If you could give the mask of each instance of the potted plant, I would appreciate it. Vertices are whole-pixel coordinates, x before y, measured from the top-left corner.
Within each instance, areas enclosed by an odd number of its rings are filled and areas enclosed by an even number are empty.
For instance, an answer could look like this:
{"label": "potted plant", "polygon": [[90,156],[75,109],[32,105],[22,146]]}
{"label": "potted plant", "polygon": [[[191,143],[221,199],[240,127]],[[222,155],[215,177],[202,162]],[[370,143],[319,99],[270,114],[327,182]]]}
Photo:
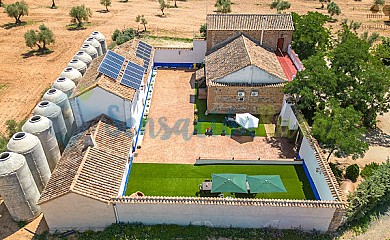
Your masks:
{"label": "potted plant", "polygon": [[196,125],[198,121],[198,116],[196,115],[194,115],[194,119],[193,124]]}

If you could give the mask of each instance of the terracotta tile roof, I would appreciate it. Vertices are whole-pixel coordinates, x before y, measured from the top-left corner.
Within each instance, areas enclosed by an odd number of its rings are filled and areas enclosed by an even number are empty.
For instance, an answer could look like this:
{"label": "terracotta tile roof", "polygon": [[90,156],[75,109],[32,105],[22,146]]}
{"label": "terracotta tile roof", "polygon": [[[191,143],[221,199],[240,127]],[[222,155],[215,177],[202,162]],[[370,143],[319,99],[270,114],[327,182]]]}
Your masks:
{"label": "terracotta tile roof", "polygon": [[107,91],[122,98],[126,99],[131,101],[137,91],[133,89],[119,83],[119,81],[112,79],[98,72],[98,68],[104,57],[105,56],[99,56],[98,58],[94,59],[83,77],[77,85],[72,94],[69,98],[74,98],[79,96],[84,93],[98,86]]}
{"label": "terracotta tile roof", "polygon": [[287,79],[275,53],[268,50],[259,45],[247,36],[241,33],[240,33],[212,47],[207,54],[205,59],[206,75],[207,83],[217,80],[239,70],[251,65],[253,65],[287,82]]}
{"label": "terracotta tile roof", "polygon": [[200,68],[202,69],[198,69],[195,73],[195,80],[198,81],[204,78],[205,76],[205,68]]}
{"label": "terracotta tile roof", "polygon": [[207,17],[207,30],[261,30],[264,22],[264,30],[294,30],[294,28],[291,14],[208,14]]}
{"label": "terracotta tile roof", "polygon": [[[97,71],[98,68],[104,57],[105,56],[100,56],[93,60],[91,64],[86,73],[80,81],[74,90],[70,98],[76,97],[98,86],[107,91],[120,97],[131,101],[136,93],[136,90],[123,85],[118,81],[105,76]],[[112,51],[116,52],[124,57],[128,60],[137,64],[143,66],[144,62],[145,61],[135,55],[138,40],[132,40],[114,48]],[[152,62],[153,60],[154,48],[152,48],[152,54],[148,70],[144,77],[144,82],[147,78],[148,74],[151,70],[153,64]]]}
{"label": "terracotta tile roof", "polygon": [[[61,158],[41,196],[38,203],[41,204],[71,192],[77,193],[92,198],[102,201],[107,202],[113,197],[117,196],[128,159],[129,152],[132,145],[132,134],[125,127],[125,123],[113,120],[104,115],[102,115],[97,118],[84,124],[75,134],[70,140]],[[87,133],[91,133],[94,138],[96,143],[95,147],[84,149],[84,138]]]}

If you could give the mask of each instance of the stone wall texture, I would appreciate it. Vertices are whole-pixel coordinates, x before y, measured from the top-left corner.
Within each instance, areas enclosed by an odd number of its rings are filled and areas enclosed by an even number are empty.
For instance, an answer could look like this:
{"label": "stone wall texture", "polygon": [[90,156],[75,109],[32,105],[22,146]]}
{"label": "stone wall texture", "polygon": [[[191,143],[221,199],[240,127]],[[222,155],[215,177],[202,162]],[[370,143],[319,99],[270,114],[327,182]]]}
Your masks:
{"label": "stone wall texture", "polygon": [[[260,86],[256,87],[240,86],[216,86],[211,85],[208,86],[207,101],[207,105],[208,113],[231,114],[248,112],[252,114],[273,115],[280,113],[282,107],[283,99],[282,85],[274,86]],[[252,96],[252,92],[257,92],[259,96]],[[244,96],[240,97],[237,93],[244,92]]]}
{"label": "stone wall texture", "polygon": [[[207,51],[213,46],[223,41],[239,32],[241,32],[253,38],[259,42],[261,41],[261,31],[257,30],[256,31],[250,30],[252,31],[248,31],[242,30],[244,31],[222,30],[208,30],[207,33]],[[283,52],[287,52],[287,48],[290,43],[291,45],[293,31],[285,30],[281,31],[273,30],[265,30],[263,37],[263,45],[273,51],[275,51],[277,47],[277,42],[279,38],[283,38],[284,40],[283,48]]]}

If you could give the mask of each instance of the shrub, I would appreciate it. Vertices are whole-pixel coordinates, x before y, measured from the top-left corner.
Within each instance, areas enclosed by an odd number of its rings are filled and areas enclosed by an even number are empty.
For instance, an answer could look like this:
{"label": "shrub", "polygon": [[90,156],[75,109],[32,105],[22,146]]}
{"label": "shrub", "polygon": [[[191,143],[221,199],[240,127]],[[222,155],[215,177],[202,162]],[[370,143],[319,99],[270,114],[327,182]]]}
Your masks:
{"label": "shrub", "polygon": [[347,216],[347,220],[346,225],[352,227],[357,230],[364,231],[368,227],[371,220],[388,209],[389,205],[390,187],[390,173],[390,162],[388,161],[379,165],[377,169],[373,170],[371,177],[365,180],[361,183],[353,194],[348,199],[349,203],[349,207]]}
{"label": "shrub", "polygon": [[361,172],[360,175],[364,178],[366,179],[373,175],[374,172],[378,169],[379,165],[378,163],[372,162],[372,163],[365,165],[365,166]]}
{"label": "shrub", "polygon": [[329,163],[331,169],[333,173],[336,178],[336,180],[340,183],[343,177],[342,170],[338,168],[338,166],[337,165],[333,163]]}
{"label": "shrub", "polygon": [[207,24],[202,24],[200,27],[199,31],[202,37],[206,37],[207,29]]}
{"label": "shrub", "polygon": [[111,37],[113,41],[115,41],[117,45],[120,45],[124,43],[133,39],[135,34],[134,35],[134,31],[132,28],[128,28],[122,31],[121,31],[117,29],[114,31]]}
{"label": "shrub", "polygon": [[359,176],[360,170],[359,171],[359,166],[356,164],[352,164],[354,165],[351,165],[347,167],[345,176],[346,178],[352,180],[350,181],[356,182],[356,181]]}

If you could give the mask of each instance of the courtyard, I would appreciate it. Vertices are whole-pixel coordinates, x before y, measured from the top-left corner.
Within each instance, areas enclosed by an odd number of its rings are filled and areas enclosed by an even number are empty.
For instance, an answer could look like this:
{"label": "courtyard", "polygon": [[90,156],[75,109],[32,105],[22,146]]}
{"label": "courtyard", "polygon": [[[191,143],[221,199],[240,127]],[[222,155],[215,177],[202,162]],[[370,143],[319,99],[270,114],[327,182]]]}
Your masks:
{"label": "courtyard", "polygon": [[289,143],[288,139],[267,137],[233,136],[222,136],[218,135],[208,136],[201,134],[193,135],[194,106],[195,102],[195,84],[191,81],[191,77],[194,71],[184,70],[172,70],[160,69],[157,74],[154,86],[153,96],[141,148],[136,150],[133,163],[161,163],[194,164],[196,159],[219,159],[226,160],[230,159],[243,160],[258,160],[259,158],[264,160],[291,159],[296,156],[293,144]]}

